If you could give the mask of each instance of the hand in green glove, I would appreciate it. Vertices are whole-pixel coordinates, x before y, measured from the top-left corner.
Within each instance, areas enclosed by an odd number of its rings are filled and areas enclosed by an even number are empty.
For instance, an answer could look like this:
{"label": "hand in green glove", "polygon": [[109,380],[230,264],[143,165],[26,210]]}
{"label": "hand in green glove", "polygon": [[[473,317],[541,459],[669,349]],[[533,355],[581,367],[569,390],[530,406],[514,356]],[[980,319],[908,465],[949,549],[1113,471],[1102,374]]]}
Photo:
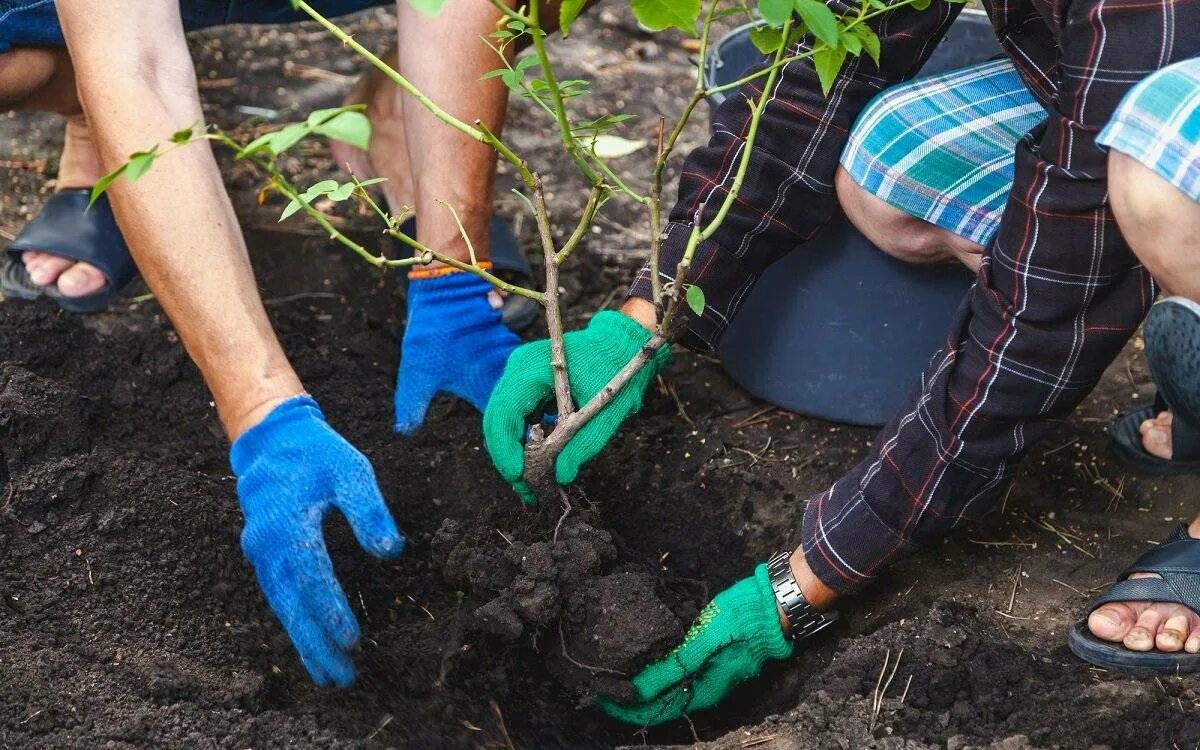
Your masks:
{"label": "hand in green glove", "polygon": [[680,718],[686,714],[715,706],[737,685],[757,675],[768,658],[782,659],[791,657],[794,643],[784,636],[766,566],[759,564],[753,575],[736,583],[716,596],[693,622],[682,643],[660,661],[646,667],[631,681],[641,701],[625,707],[603,697],[598,700],[599,708],[613,718],[638,726],[650,726]]}
{"label": "hand in green glove", "polygon": [[[553,401],[554,387],[549,340],[539,340],[518,347],[509,358],[503,374],[493,391],[484,414],[483,430],[486,446],[497,469],[530,506],[536,503],[536,497],[524,480],[524,444],[527,417],[541,415],[546,404]],[[598,392],[632,359],[651,337],[651,333],[636,321],[618,311],[604,311],[597,314],[584,330],[567,333],[563,339],[572,396],[578,406],[582,406]],[[569,441],[555,461],[556,482],[565,485],[574,481],[582,465],[599,453],[615,434],[624,420],[641,408],[645,391],[656,374],[670,361],[670,346],[663,346],[620,392]]]}

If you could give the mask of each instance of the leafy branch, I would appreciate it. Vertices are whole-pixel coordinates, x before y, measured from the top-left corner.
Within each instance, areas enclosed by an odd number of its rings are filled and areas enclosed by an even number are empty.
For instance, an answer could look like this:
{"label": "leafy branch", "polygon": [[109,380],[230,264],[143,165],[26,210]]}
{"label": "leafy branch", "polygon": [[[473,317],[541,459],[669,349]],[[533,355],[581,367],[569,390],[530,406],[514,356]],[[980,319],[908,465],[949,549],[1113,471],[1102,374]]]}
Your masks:
{"label": "leafy branch", "polygon": [[[489,0],[500,16],[495,30],[484,41],[499,58],[500,67],[485,74],[532,102],[554,122],[562,149],[587,184],[588,195],[565,242],[556,245],[553,218],[540,173],[480,121],[463,122],[439,106],[406,78],[303,0],[292,3],[417,101],[445,125],[478,142],[485,143],[517,170],[526,193],[517,191],[533,212],[543,257],[544,292],[502,281],[476,261],[474,248],[453,206],[445,202],[467,244],[468,262],[426,246],[400,229],[412,209],[381,206],[368,188],[383,181],[379,178],[321,181],[302,190],[291,184],[278,166],[279,157],[306,138],[323,135],[365,150],[369,144],[370,124],[361,105],[317,110],[303,120],[243,143],[223,131],[190,127],[173,134],[168,142],[132,155],[124,165],[97,182],[93,201],[119,177],[136,181],[164,154],[197,140],[209,140],[232,150],[238,159],[251,163],[267,177],[264,192],[279,192],[287,201],[279,221],[303,212],[331,237],[377,269],[388,270],[438,262],[481,277],[501,291],[525,297],[542,305],[548,330],[558,418],[550,433],[533,426],[525,451],[525,479],[541,495],[554,489],[554,460],[574,435],[608,404],[669,339],[682,304],[701,316],[705,306],[704,291],[687,279],[697,248],[718,231],[738,196],[749,167],[761,120],[784,68],[810,58],[824,93],[829,94],[847,58],[866,55],[878,64],[882,45],[868,22],[904,6],[924,10],[933,0],[861,0],[856,8],[839,17],[820,0],[756,0],[762,23],[751,32],[751,40],[770,61],[762,68],[728,84],[711,86],[699,75],[688,100],[672,127],[660,119],[654,159],[644,194],[629,186],[606,161],[599,144],[624,140],[611,134],[634,116],[616,112],[589,119],[574,119],[572,103],[590,94],[590,81],[558,78],[547,45],[539,0],[530,0],[514,9],[501,0]],[[651,284],[658,320],[653,336],[589,402],[576,406],[571,395],[564,343],[559,279],[563,268],[580,246],[608,201],[622,198],[645,207],[648,216]],[[705,205],[696,212],[683,256],[665,285],[659,268],[663,178],[667,164],[696,107],[707,97],[744,86],[765,78],[757,98],[746,97],[751,116],[734,177],[717,209],[705,224]],[[699,23],[699,55],[706,60],[714,22],[729,14],[750,12],[742,0],[726,0],[731,7],[718,9],[722,0],[681,0],[630,0],[632,12],[642,25],[654,31],[672,27],[694,34]],[[392,259],[372,253],[341,232],[317,206],[318,201],[340,202],[352,199],[364,204],[384,223],[384,232],[414,250],[411,258]],[[585,0],[563,0],[556,20],[565,37],[585,5]],[[409,0],[420,11],[436,14],[445,0]],[[511,51],[525,44],[533,52],[510,63]]]}

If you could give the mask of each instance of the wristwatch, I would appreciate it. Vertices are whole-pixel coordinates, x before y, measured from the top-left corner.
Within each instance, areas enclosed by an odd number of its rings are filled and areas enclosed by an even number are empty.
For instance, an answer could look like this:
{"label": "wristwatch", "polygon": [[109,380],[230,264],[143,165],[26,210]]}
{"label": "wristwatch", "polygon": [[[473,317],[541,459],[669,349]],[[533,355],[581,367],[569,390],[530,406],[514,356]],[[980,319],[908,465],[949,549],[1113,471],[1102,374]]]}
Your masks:
{"label": "wristwatch", "polygon": [[777,602],[784,613],[791,627],[791,639],[800,640],[811,636],[836,622],[839,615],[835,612],[820,613],[807,602],[789,564],[790,553],[785,551],[774,555],[767,563],[768,574]]}

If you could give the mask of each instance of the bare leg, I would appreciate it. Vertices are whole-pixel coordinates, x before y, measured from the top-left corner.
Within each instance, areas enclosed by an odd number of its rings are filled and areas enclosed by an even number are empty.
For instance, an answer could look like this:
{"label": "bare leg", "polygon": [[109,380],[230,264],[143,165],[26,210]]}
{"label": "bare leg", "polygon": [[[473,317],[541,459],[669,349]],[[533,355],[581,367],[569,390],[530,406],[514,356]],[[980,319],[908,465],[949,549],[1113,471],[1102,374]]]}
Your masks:
{"label": "bare leg", "polygon": [[[1163,288],[1175,294],[1200,300],[1200,205],[1136,160],[1115,150],[1109,156],[1110,201],[1120,229],[1134,252]],[[1182,605],[1133,601],[1107,604],[1094,611],[1088,618],[1089,630],[1098,637],[1123,644],[1131,650],[1144,651],[1152,650],[1200,652],[1200,616]],[[1166,459],[1171,459],[1171,413],[1164,412],[1141,424],[1143,445],[1148,452]],[[1200,515],[1189,524],[1188,534],[1200,539]]]}
{"label": "bare leg", "polygon": [[[1110,181],[1110,197],[1118,224],[1129,245],[1161,286],[1170,293],[1200,300],[1200,205],[1154,172],[1133,158],[1114,150],[1109,157]],[[1170,412],[1163,412],[1154,419],[1145,421],[1140,428],[1145,449],[1152,454],[1165,459],[1172,457]]]}
{"label": "bare leg", "polygon": [[[74,72],[65,50],[43,48],[19,48],[0,56],[0,108],[51,111],[66,117],[66,133],[55,190],[91,186],[104,174],[75,92]],[[41,252],[25,252],[22,258],[32,281],[40,285],[56,284],[65,296],[82,296],[97,291],[105,284],[104,276],[94,266]]]}

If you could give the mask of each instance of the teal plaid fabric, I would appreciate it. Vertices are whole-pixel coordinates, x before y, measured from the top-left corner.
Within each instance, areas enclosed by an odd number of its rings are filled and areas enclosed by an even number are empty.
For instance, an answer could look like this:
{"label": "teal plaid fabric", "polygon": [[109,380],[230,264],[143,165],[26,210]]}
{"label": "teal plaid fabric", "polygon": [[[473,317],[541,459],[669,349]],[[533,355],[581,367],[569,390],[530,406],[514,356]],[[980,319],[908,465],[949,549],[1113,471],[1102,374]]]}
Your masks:
{"label": "teal plaid fabric", "polygon": [[1200,201],[1200,57],[1171,65],[1149,76],[1126,95],[1109,123],[1097,139],[1098,143],[1133,157],[1195,200]]}
{"label": "teal plaid fabric", "polygon": [[1045,110],[1029,92],[1012,63],[1006,59],[982,63],[940,75],[920,79],[888,89],[873,99],[856,121],[840,162],[857,184],[894,207],[985,246],[995,234],[1014,179],[1014,151],[1017,141],[1047,116]]}

